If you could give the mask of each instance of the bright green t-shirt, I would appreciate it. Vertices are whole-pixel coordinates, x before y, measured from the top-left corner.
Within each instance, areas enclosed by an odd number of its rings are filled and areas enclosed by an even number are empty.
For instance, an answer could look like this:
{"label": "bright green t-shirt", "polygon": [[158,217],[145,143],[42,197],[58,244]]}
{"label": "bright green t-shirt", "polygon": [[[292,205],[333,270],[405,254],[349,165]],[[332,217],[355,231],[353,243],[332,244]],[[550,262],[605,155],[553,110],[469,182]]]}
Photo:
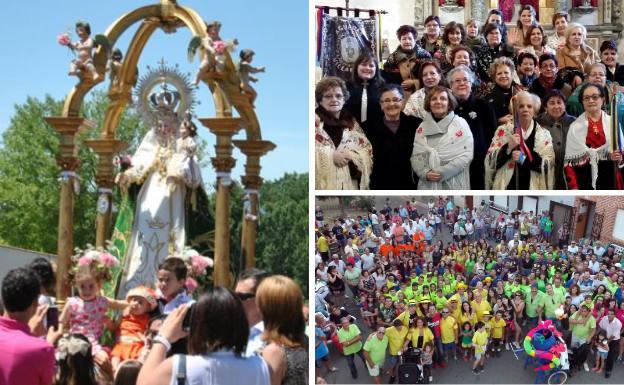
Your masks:
{"label": "bright green t-shirt", "polygon": [[474,260],[467,260],[465,265],[466,271],[468,274],[472,274],[474,269],[474,267],[476,263]]}
{"label": "bright green t-shirt", "polygon": [[553,292],[553,296],[546,294],[543,298],[544,314],[546,318],[555,318],[555,311],[559,306],[565,302],[565,297],[560,296],[558,293]]}
{"label": "bright green t-shirt", "polygon": [[375,333],[372,337],[368,339],[364,345],[363,349],[368,352],[372,361],[377,365],[381,365],[385,361],[385,357],[388,344],[388,337],[384,335],[384,337],[380,340]]}
{"label": "bright green t-shirt", "polygon": [[543,306],[543,298],[545,294],[539,291],[538,291],[534,299],[529,292],[525,299],[526,307],[526,313],[528,317],[533,318],[538,317],[537,311],[539,307]]}
{"label": "bright green t-shirt", "polygon": [[[590,314],[588,319],[585,324],[570,324],[570,329],[575,336],[580,339],[586,341],[589,334],[591,330],[596,328],[596,321],[594,317]],[[572,320],[580,319],[581,315],[580,311],[578,311],[569,318]]]}
{"label": "bright green t-shirt", "polygon": [[434,296],[432,300],[435,305],[437,310],[439,310],[443,309],[446,305],[448,301],[445,296],[439,297],[437,295],[435,296]]}
{"label": "bright green t-shirt", "polygon": [[[361,333],[359,329],[356,324],[351,324],[348,330],[341,328],[338,330],[338,334],[339,342],[342,343],[352,339]],[[348,355],[356,353],[362,349],[362,343],[363,342],[359,341],[349,346],[345,346],[343,349],[344,355]]]}

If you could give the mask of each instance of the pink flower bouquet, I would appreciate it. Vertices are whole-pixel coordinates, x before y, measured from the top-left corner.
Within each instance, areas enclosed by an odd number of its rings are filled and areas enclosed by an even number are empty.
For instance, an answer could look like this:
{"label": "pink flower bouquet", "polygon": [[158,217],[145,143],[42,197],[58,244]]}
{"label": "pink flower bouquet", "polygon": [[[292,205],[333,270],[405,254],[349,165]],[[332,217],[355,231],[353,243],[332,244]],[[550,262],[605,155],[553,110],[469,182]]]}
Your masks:
{"label": "pink flower bouquet", "polygon": [[213,42],[213,46],[217,54],[223,54],[225,51],[227,47],[227,45],[224,41],[220,40]]}
{"label": "pink flower bouquet", "polygon": [[71,41],[70,37],[68,33],[64,33],[57,35],[57,41],[60,45],[65,46],[69,46],[71,43]]}

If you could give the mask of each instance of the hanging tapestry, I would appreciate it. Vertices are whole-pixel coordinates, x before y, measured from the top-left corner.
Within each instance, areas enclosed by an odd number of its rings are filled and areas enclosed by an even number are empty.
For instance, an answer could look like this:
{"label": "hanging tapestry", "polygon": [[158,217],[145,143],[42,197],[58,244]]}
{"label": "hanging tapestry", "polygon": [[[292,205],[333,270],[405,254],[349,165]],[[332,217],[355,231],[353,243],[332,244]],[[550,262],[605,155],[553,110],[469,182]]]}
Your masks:
{"label": "hanging tapestry", "polygon": [[323,13],[321,23],[321,65],[323,72],[323,76],[337,76],[345,80],[350,79],[352,67],[355,61],[361,53],[367,50],[376,55],[377,51],[377,21],[376,17],[365,18],[351,17],[331,16]]}

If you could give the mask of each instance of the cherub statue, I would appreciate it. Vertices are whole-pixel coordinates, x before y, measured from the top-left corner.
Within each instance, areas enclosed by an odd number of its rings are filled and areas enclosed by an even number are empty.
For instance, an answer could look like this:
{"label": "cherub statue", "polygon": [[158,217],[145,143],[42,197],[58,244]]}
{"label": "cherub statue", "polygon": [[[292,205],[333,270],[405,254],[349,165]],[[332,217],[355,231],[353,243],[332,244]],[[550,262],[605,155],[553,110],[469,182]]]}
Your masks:
{"label": "cherub statue", "polygon": [[91,30],[89,23],[82,21],[78,21],[75,25],[75,30],[79,40],[73,43],[67,33],[59,35],[58,40],[59,44],[66,46],[76,54],[76,58],[70,63],[69,75],[77,76],[82,80],[86,78],[90,79],[94,82],[98,82],[101,78],[95,67],[93,60],[93,49],[99,45],[103,45],[106,51],[110,53],[110,44],[107,38],[103,35],[96,35],[94,39],[90,38]]}
{"label": "cherub statue", "polygon": [[201,60],[200,66],[196,74],[194,84],[197,86],[204,75],[209,72],[225,72],[225,51],[233,51],[238,44],[238,40],[226,41],[222,40],[219,34],[221,26],[220,22],[216,21],[208,24],[206,30],[207,36],[202,39],[198,36],[194,37],[189,44],[188,51],[188,59],[192,62],[198,47],[204,48],[205,54]]}
{"label": "cherub statue", "polygon": [[75,24],[75,31],[79,38],[78,41],[69,43],[73,51],[76,51],[77,58],[70,63],[70,68],[69,75],[73,75],[83,77],[86,73],[95,82],[99,81],[100,76],[97,72],[94,64],[93,63],[92,51],[95,46],[94,40],[90,38],[91,30],[89,23],[80,21]]}
{"label": "cherub statue", "polygon": [[119,48],[115,48],[112,53],[111,59],[108,66],[107,70],[109,71],[109,76],[112,83],[115,83],[121,69],[123,57],[123,54]]}
{"label": "cherub statue", "polygon": [[265,72],[265,67],[255,67],[251,65],[252,59],[253,61],[254,51],[250,49],[243,49],[240,53],[239,71],[241,82],[240,87],[242,91],[249,95],[252,107],[257,96],[257,92],[255,90],[251,85],[250,82],[256,82],[259,80],[250,74],[254,73]]}

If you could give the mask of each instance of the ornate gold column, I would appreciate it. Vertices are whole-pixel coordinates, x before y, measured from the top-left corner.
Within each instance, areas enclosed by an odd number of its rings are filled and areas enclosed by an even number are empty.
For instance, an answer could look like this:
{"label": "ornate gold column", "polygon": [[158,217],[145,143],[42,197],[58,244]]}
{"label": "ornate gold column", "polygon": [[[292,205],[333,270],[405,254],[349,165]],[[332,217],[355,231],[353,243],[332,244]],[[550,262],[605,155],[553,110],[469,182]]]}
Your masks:
{"label": "ornate gold column", "polygon": [[62,308],[70,292],[68,274],[71,264],[71,257],[73,253],[73,221],[75,185],[78,181],[76,177],[76,172],[80,163],[78,157],[77,137],[84,127],[95,127],[94,123],[86,119],[78,117],[46,117],[45,121],[56,129],[60,136],[59,154],[57,158],[57,163],[61,169],[59,180],[60,184],[59,225],[58,229],[56,294],[58,306]]}
{"label": "ornate gold column", "polygon": [[84,142],[98,155],[98,161],[96,173],[96,181],[98,185],[98,193],[96,225],[96,247],[105,247],[105,240],[109,238],[110,224],[111,219],[112,195],[114,184],[114,174],[113,157],[119,152],[128,147],[128,144],[122,141],[113,139],[97,139]]}
{"label": "ornate gold column", "polygon": [[243,213],[243,222],[241,242],[242,252],[244,260],[244,268],[250,268],[255,266],[255,246],[257,231],[257,221],[259,210],[258,192],[262,184],[263,180],[260,176],[260,158],[275,148],[275,144],[269,141],[257,140],[235,140],[234,143],[247,158],[245,166],[245,175],[241,178],[250,202],[250,213]]}
{"label": "ornate gold column", "polygon": [[236,134],[240,129],[241,119],[235,118],[226,117],[222,118],[203,118],[198,120],[218,138],[215,147],[216,153],[216,157],[211,158],[212,164],[216,171],[217,181],[217,195],[216,199],[215,222],[214,279],[214,285],[229,287],[232,283],[230,271],[230,234],[229,230],[230,218],[230,194],[232,182],[230,172],[235,165],[236,161],[232,156],[232,136]]}

